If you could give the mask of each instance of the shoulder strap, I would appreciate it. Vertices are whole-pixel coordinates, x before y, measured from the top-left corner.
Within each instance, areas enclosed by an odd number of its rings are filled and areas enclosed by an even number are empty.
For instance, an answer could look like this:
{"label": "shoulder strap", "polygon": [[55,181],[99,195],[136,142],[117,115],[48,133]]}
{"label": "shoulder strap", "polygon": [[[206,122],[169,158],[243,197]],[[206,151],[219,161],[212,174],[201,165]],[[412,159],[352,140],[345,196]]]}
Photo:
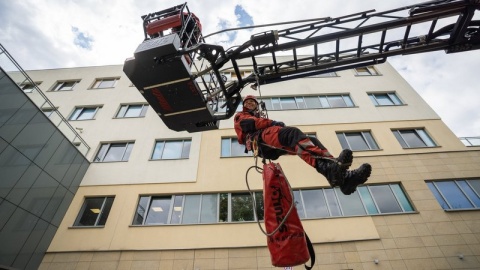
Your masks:
{"label": "shoulder strap", "polygon": [[306,270],[311,270],[315,264],[315,254],[313,246],[307,234],[305,232],[306,243],[307,241],[307,247],[309,252],[311,265],[310,266],[304,265]]}

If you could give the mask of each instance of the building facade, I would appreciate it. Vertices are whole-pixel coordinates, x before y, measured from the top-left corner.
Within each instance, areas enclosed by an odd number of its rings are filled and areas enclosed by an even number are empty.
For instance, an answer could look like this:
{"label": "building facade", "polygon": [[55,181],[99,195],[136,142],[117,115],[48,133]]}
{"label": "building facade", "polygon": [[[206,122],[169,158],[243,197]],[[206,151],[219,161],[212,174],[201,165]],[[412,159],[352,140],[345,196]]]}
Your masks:
{"label": "building facade", "polygon": [[89,162],[84,155],[88,147],[56,112],[50,112],[50,119],[40,110],[39,105],[51,104],[33,85],[26,74],[18,70],[6,72],[3,68],[13,63],[7,53],[0,44],[0,187],[0,269],[37,269],[41,262],[89,166]]}
{"label": "building facade", "polygon": [[[32,79],[91,147],[85,158],[91,163],[40,265],[41,269],[272,269],[270,255],[266,246],[266,237],[258,227],[257,221],[262,219],[262,176],[255,171],[245,172],[256,162],[236,141],[232,120],[223,120],[218,130],[199,133],[175,132],[167,129],[122,71],[122,65],[29,71]],[[269,117],[299,128],[310,135],[315,136],[336,156],[344,147],[354,150],[354,167],[366,162],[372,164],[373,172],[368,182],[349,197],[331,188],[322,176],[296,156],[285,156],[278,159],[294,191],[296,205],[304,227],[314,245],[317,259],[316,269],[476,269],[480,267],[480,147],[463,144],[419,95],[389,64],[385,64],[261,86],[259,93],[246,88],[241,95],[254,94],[266,103]],[[253,195],[256,199],[258,217],[253,212]],[[45,114],[53,108],[43,107]]]}

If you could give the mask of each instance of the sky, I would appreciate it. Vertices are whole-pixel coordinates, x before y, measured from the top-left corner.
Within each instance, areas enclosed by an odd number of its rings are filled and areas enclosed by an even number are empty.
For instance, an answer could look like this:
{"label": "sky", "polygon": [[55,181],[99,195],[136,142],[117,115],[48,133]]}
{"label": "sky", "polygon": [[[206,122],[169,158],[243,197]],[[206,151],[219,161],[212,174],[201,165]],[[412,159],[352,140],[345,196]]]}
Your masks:
{"label": "sky", "polygon": [[[122,65],[144,39],[141,16],[185,3],[161,0],[28,0],[18,1],[0,0],[0,42],[24,70],[29,70],[108,65]],[[473,84],[480,68],[480,50],[461,53],[446,54],[442,51],[411,55],[390,57],[388,61],[436,112],[453,132],[459,137],[480,136],[480,87]],[[374,9],[379,12],[418,3],[418,0],[391,0],[387,1],[369,0],[351,0],[347,1],[327,0],[280,1],[260,0],[198,0],[188,2],[188,9],[199,17],[202,24],[204,36],[224,29],[316,18],[337,17]],[[240,45],[249,39],[250,35],[267,30],[280,30],[289,27],[280,25],[262,29],[252,29],[222,33],[207,38],[206,43],[220,45],[226,49],[234,45]],[[475,19],[479,19],[479,14],[475,14]]]}

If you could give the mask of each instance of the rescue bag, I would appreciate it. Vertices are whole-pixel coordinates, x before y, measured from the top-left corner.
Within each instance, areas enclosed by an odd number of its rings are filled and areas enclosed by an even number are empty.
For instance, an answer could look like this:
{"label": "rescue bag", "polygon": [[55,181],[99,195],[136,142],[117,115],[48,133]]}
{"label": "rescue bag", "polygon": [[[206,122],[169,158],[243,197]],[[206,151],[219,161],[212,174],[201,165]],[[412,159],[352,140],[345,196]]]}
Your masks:
{"label": "rescue bag", "polygon": [[280,164],[271,162],[263,165],[263,172],[264,188],[263,192],[264,200],[264,218],[267,235],[267,243],[271,257],[272,265],[276,267],[285,267],[294,266],[306,263],[311,258],[311,266],[304,265],[306,269],[311,269],[315,262],[315,255],[313,247],[304,230],[297,212],[290,187],[282,170]]}

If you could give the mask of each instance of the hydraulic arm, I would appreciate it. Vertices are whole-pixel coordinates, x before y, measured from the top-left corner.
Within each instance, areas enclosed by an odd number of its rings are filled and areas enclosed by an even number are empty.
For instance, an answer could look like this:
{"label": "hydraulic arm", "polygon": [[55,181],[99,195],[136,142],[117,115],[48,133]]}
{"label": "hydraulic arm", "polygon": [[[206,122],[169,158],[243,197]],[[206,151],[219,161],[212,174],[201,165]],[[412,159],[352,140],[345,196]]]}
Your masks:
{"label": "hydraulic arm", "polygon": [[[480,7],[480,0],[441,0],[421,3],[381,12],[370,10],[335,18],[325,18],[298,24],[287,29],[266,31],[251,36],[250,40],[233,49],[225,50],[220,46],[206,43],[201,31],[201,26],[197,17],[187,9],[186,3],[166,10],[143,16],[145,40],[134,53],[134,57],[126,60],[123,70],[169,128],[177,131],[186,130],[190,132],[217,129],[220,121],[232,117],[241,101],[240,92],[247,85],[255,86],[381,63],[391,56],[413,54],[443,50],[447,53],[463,52],[480,48],[480,21],[474,18],[475,13]],[[233,73],[234,80],[226,81],[222,79],[221,72],[227,69]],[[253,72],[246,77],[242,71],[246,67]]]}

